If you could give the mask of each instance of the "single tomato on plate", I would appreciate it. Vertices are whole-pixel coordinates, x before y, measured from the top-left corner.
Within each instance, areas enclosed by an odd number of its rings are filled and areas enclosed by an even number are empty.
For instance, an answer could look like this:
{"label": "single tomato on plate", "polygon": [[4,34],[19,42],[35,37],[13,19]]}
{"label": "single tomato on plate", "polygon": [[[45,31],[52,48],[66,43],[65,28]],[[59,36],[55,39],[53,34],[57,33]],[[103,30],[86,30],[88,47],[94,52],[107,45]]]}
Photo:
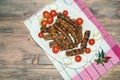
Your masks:
{"label": "single tomato on plate", "polygon": [[43,38],[44,37],[44,33],[42,32],[41,31],[38,35],[39,38]]}
{"label": "single tomato on plate", "polygon": [[85,51],[88,55],[91,51],[91,49],[90,48],[86,48]]}
{"label": "single tomato on plate", "polygon": [[75,22],[77,25],[82,25],[83,23],[83,19],[81,18],[77,18]]}
{"label": "single tomato on plate", "polygon": [[57,54],[60,50],[61,49],[57,46],[53,46],[52,49],[53,53]]}
{"label": "single tomato on plate", "polygon": [[90,45],[94,45],[95,44],[95,40],[93,39],[91,39],[88,41]]}
{"label": "single tomato on plate", "polygon": [[67,16],[68,15],[68,11],[66,10],[64,10],[63,13],[64,16]]}
{"label": "single tomato on plate", "polygon": [[75,55],[75,60],[76,62],[80,62],[82,60],[81,56],[77,55],[76,57]]}

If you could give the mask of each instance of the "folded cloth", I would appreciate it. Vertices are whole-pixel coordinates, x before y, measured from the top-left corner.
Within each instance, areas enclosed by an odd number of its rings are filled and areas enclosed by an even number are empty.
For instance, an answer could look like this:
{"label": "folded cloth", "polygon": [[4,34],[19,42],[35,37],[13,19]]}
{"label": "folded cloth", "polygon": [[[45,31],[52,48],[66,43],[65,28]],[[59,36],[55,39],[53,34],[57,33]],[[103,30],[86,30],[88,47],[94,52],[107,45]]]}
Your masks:
{"label": "folded cloth", "polygon": [[[80,0],[54,0],[45,7],[34,14],[29,18],[24,21],[24,23],[29,31],[32,37],[35,41],[40,47],[42,49],[46,52],[45,53],[52,62],[58,71],[62,76],[64,79],[65,80],[95,80],[106,72],[110,69],[120,61],[120,49],[118,45],[116,43],[106,31],[103,27],[97,20],[94,16],[90,11],[86,5]],[[91,35],[90,38],[93,38],[95,41],[95,45],[92,46],[90,45],[87,46],[92,49],[90,54],[81,54],[82,58],[82,61],[80,62],[75,62],[74,59],[75,58],[74,56],[70,57],[68,57],[65,55],[65,51],[61,51],[57,54],[54,54],[49,46],[49,41],[45,41],[45,40],[38,37],[38,33],[40,32],[40,27],[41,27],[40,23],[42,19],[43,21],[43,17],[42,15],[44,11],[49,11],[51,10],[55,10],[58,12],[63,12],[61,11],[66,10],[69,12],[69,16],[72,18],[76,18],[75,19],[79,17],[83,19],[84,21],[83,26],[82,24],[83,30],[83,34],[86,30],[90,30],[91,31]]]}

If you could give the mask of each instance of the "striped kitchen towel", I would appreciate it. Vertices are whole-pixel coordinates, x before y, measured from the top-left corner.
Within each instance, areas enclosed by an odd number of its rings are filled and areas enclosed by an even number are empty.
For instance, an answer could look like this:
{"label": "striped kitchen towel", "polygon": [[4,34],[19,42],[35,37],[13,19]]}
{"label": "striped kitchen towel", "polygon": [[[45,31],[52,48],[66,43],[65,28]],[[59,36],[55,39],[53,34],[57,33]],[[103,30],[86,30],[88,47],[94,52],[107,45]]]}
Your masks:
{"label": "striped kitchen towel", "polygon": [[[42,49],[46,52],[45,53],[52,62],[58,71],[62,76],[64,79],[65,80],[95,80],[99,77],[101,76],[115,65],[120,61],[120,49],[118,45],[116,43],[106,31],[103,27],[97,20],[93,14],[92,14],[88,8],[83,2],[82,0],[54,0],[45,7],[41,9],[30,17],[24,21],[24,23],[29,31],[32,37],[35,41],[40,47]],[[49,11],[53,10],[56,10],[57,12],[61,12],[65,10],[66,10],[69,12],[69,16],[72,18],[76,18],[75,19],[79,17],[83,19],[83,21],[84,21],[82,25],[84,34],[85,30],[90,30],[91,32],[90,38],[95,40],[95,44],[91,46],[91,45],[88,44],[88,46],[91,50],[92,51],[88,54],[85,53],[80,55],[82,58],[81,62],[76,62],[75,60],[75,56],[68,57],[65,55],[65,51],[59,51],[59,53],[58,54],[54,54],[49,46],[49,41],[45,41],[45,40],[38,37],[38,33],[40,32],[40,26],[41,28],[40,21],[44,19],[43,16],[42,17],[44,11]]]}

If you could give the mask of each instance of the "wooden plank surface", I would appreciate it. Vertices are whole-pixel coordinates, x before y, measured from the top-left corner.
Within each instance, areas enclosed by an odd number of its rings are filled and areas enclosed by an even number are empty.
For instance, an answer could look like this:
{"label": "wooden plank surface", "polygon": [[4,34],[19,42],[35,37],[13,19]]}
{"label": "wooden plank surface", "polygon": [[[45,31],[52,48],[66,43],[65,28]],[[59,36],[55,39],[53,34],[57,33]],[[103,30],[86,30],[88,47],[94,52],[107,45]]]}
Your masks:
{"label": "wooden plank surface", "polygon": [[[0,0],[0,80],[63,80],[63,79],[52,64],[44,53],[44,51],[38,47],[38,45],[34,42],[25,26],[22,21],[24,20],[43,7],[48,4],[51,0]],[[104,27],[110,34],[118,44],[120,47],[120,0],[84,0],[84,1],[89,7],[93,13]],[[120,76],[120,63],[113,68],[104,75],[97,80],[120,80],[119,78]]]}

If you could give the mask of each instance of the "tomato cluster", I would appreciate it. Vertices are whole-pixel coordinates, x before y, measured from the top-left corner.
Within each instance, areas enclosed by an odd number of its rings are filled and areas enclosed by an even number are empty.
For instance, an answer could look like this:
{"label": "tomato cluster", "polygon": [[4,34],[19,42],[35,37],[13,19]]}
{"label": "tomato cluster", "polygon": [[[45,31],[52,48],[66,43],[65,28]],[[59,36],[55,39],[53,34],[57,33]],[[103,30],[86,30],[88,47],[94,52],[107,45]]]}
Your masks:
{"label": "tomato cluster", "polygon": [[[45,28],[47,25],[48,24],[52,24],[54,20],[53,17],[55,17],[57,14],[58,13],[54,10],[49,11],[51,12],[45,11],[43,12],[43,16],[45,19],[40,22],[41,26]],[[45,37],[44,36],[43,32],[39,32],[41,33],[38,33],[38,36],[41,38]]]}
{"label": "tomato cluster", "polygon": [[49,11],[51,12],[45,11],[43,13],[43,17],[46,19],[41,21],[41,25],[42,27],[46,27],[48,23],[49,24],[52,24],[54,20],[53,17],[55,17],[57,14],[58,13],[54,10]]}

